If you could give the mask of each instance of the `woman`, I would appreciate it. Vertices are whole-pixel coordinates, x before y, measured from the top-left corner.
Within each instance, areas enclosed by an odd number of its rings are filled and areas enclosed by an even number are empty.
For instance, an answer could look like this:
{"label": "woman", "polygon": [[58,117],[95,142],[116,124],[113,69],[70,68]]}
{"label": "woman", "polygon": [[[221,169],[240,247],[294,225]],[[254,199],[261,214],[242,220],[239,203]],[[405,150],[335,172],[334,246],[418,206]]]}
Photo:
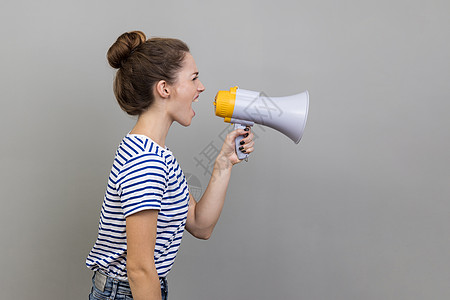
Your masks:
{"label": "woman", "polygon": [[211,179],[202,197],[198,202],[190,195],[185,177],[173,154],[164,144],[171,124],[175,121],[184,126],[189,126],[195,114],[191,106],[205,89],[199,79],[196,64],[185,43],[177,39],[157,38],[147,39],[142,31],[123,33],[108,51],[107,57],[111,66],[118,69],[114,83],[114,92],[120,107],[130,115],[138,116],[136,124],[119,145],[110,174],[101,212],[97,240],[86,261],[87,266],[94,271],[93,284],[90,299],[167,299],[167,276],[175,259],[184,229],[197,238],[208,240],[221,213],[233,165],[240,162],[235,152],[235,137],[245,135],[241,146],[247,154],[253,152],[253,136],[249,128],[236,130],[228,134],[215,163]]}

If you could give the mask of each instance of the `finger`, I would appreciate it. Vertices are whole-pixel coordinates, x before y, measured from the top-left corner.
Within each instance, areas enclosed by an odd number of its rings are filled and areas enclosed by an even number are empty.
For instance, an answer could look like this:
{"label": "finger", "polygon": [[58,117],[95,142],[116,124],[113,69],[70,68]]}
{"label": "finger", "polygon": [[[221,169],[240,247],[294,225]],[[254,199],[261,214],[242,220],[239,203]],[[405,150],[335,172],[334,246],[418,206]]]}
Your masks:
{"label": "finger", "polygon": [[253,152],[254,151],[254,147],[249,147],[251,148],[245,149],[241,152],[247,153],[245,154],[249,154]]}
{"label": "finger", "polygon": [[249,144],[244,144],[239,147],[239,150],[243,152],[244,153],[248,153],[249,149],[252,148],[253,148],[254,144],[253,140],[252,142],[248,143]]}
{"label": "finger", "polygon": [[[227,138],[232,141],[237,137],[241,135],[244,135],[242,136],[247,137],[250,129],[247,131],[244,129],[237,129],[235,130],[234,130],[227,135]],[[247,133],[247,136],[246,135]]]}
{"label": "finger", "polygon": [[251,134],[246,137],[245,138],[245,134],[244,137],[241,141],[241,145],[245,143],[245,144],[250,142],[251,141],[252,141],[254,136],[253,133],[249,133]]}
{"label": "finger", "polygon": [[252,142],[254,141],[250,139],[250,137],[247,139],[242,139],[240,142],[240,146],[247,145],[248,145]]}
{"label": "finger", "polygon": [[252,140],[250,143],[242,145],[243,148],[247,153],[248,149],[249,149],[253,147],[254,146],[254,142]]}

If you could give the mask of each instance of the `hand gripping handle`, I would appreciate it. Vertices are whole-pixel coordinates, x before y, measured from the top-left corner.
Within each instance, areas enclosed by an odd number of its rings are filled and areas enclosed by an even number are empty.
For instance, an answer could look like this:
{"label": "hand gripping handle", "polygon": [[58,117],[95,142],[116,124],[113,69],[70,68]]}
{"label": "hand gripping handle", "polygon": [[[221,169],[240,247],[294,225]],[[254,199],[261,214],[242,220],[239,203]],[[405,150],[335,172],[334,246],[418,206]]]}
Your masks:
{"label": "hand gripping handle", "polygon": [[[240,136],[236,137],[235,142],[236,153],[238,157],[240,160],[247,159],[249,155],[249,154],[244,153],[238,148],[242,145],[240,145],[240,141],[244,138],[243,135],[238,135]],[[241,124],[235,123],[234,125],[234,129],[245,129],[246,127],[246,126]]]}

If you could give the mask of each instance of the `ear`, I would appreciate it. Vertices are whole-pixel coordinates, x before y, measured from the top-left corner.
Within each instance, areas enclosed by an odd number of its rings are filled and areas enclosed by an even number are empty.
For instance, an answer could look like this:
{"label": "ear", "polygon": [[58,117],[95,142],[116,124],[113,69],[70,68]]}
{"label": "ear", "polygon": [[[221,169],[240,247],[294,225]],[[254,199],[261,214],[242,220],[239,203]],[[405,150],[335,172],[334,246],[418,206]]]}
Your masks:
{"label": "ear", "polygon": [[159,95],[161,98],[165,98],[164,99],[169,97],[171,93],[171,88],[168,83],[164,80],[161,80],[157,82],[155,86],[155,95]]}

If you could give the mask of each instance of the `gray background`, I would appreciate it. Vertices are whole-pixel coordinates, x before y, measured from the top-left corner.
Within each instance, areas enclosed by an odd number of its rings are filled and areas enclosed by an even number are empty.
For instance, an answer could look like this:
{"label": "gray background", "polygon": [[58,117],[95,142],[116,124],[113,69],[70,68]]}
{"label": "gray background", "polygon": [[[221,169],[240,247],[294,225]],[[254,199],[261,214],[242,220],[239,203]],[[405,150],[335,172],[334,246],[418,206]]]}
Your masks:
{"label": "gray background", "polygon": [[139,28],[149,36],[177,37],[188,43],[196,60],[206,90],[194,106],[197,114],[190,128],[173,125],[167,141],[186,173],[193,174],[205,189],[208,178],[195,160],[210,143],[220,147],[220,134],[227,126],[213,114],[212,101],[217,91],[236,85],[273,96],[286,96],[308,89],[310,93],[310,113],[304,137],[298,146],[272,129],[257,128],[256,150],[249,161],[234,168],[223,213],[210,241],[199,241],[186,234],[174,268],[169,277],[170,299],[450,299],[450,183],[449,103],[450,97],[450,5],[448,1],[195,1],[3,1],[0,5],[0,29],[2,44],[0,51],[1,129],[0,183],[2,215],[0,226],[0,288],[3,299],[86,299],[90,288],[91,272],[85,268],[84,260],[95,240],[100,207],[115,150],[122,137],[133,127],[134,120],[119,110],[112,93],[113,69],[106,63],[105,52],[121,33]]}

